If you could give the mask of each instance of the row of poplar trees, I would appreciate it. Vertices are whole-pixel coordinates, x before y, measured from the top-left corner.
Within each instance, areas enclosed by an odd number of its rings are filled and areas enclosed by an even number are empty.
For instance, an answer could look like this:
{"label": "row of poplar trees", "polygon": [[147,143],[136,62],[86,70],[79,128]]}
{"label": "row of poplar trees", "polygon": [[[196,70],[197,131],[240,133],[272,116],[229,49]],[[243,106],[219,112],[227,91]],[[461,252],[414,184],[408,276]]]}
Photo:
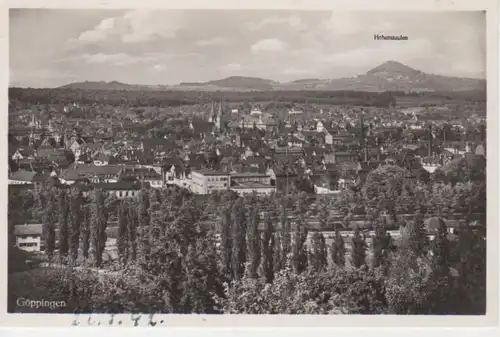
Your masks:
{"label": "row of poplar trees", "polygon": [[[267,210],[261,220],[261,206],[256,198],[249,200],[241,197],[224,203],[220,212],[219,243],[219,250],[222,272],[226,279],[239,280],[244,275],[250,278],[265,278],[267,282],[271,283],[275,274],[286,267],[288,262],[296,273],[300,273],[308,269],[315,271],[322,271],[330,264],[343,268],[346,263],[346,242],[338,227],[331,244],[327,245],[323,233],[316,231],[309,235],[305,220],[306,206],[299,197],[290,213],[285,206],[286,201],[280,201]],[[394,243],[389,233],[380,224],[372,237],[373,267],[387,266],[389,252],[394,249]],[[351,265],[357,269],[367,264],[367,254],[368,246],[365,234],[355,227],[353,236],[349,238],[351,247],[350,251]]]}
{"label": "row of poplar trees", "polygon": [[59,262],[69,261],[74,264],[79,258],[94,263],[97,267],[101,266],[107,237],[106,230],[108,219],[105,202],[105,195],[102,190],[94,190],[88,198],[84,197],[82,191],[77,187],[66,188],[52,186],[37,194],[36,201],[37,214],[43,225],[43,237],[45,244],[45,251],[51,261],[57,257]]}
{"label": "row of poplar trees", "polygon": [[[343,268],[346,263],[346,243],[338,228],[329,248],[322,233],[316,232],[309,236],[305,218],[307,204],[300,198],[296,198],[291,212],[285,207],[286,201],[282,200],[275,203],[252,196],[241,198],[228,195],[215,206],[220,219],[217,240],[220,271],[227,280],[238,280],[245,274],[251,278],[263,277],[271,283],[276,272],[282,270],[289,262],[296,273],[300,273],[308,268],[319,271],[327,267],[329,263]],[[184,205],[192,196],[181,194],[168,197],[157,191],[141,190],[138,200],[122,201],[109,208],[104,193],[100,190],[93,191],[89,198],[84,198],[78,187],[68,188],[57,188],[53,187],[40,194],[38,200],[41,209],[47,253],[51,259],[56,249],[56,238],[59,243],[59,257],[75,263],[79,257],[100,267],[103,261],[103,254],[107,240],[106,229],[110,212],[117,215],[117,249],[121,264],[146,258],[154,248],[154,236],[161,236],[169,222],[179,221],[172,209]],[[382,224],[378,224],[371,241],[372,267],[387,266],[389,252],[394,249],[393,240]],[[350,264],[357,269],[366,265],[368,246],[365,235],[356,227],[350,240]],[[423,229],[423,218],[409,226],[410,244],[413,250],[419,253],[425,244],[426,234]],[[190,213],[191,219],[182,219],[182,231],[194,226],[202,214],[195,217]],[[325,222],[326,214],[320,214],[320,222]],[[261,209],[268,210],[262,215]],[[292,224],[291,215],[295,219]]]}

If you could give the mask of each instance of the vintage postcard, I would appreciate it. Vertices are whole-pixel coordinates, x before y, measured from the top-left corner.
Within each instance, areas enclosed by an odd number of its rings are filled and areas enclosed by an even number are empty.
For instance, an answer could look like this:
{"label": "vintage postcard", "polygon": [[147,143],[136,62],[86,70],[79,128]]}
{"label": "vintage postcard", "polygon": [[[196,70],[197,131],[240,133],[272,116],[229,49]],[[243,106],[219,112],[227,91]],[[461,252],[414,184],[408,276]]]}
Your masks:
{"label": "vintage postcard", "polygon": [[381,1],[351,8],[346,2],[280,2],[242,1],[239,6],[218,0],[209,5],[198,2],[85,2],[85,6],[57,2],[11,1],[2,9],[5,71],[4,132],[8,136],[4,169],[2,276],[1,326],[181,326],[185,327],[356,326],[485,326],[498,324],[498,191],[493,187],[499,167],[495,146],[498,129],[498,14],[495,1],[422,2],[417,5],[404,1]]}

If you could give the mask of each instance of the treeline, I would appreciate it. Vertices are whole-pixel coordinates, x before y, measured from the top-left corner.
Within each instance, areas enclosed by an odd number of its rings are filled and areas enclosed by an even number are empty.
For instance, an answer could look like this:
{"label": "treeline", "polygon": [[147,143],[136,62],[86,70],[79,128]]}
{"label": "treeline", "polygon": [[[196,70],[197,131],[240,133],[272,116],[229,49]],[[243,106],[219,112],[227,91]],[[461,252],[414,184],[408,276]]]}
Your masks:
{"label": "treeline", "polygon": [[76,102],[86,105],[97,104],[106,104],[114,106],[136,107],[145,106],[168,107],[176,107],[185,105],[208,104],[214,101],[233,102],[249,102],[264,101],[283,102],[297,104],[310,103],[330,105],[358,105],[386,107],[396,104],[396,97],[403,97],[408,96],[419,97],[423,100],[441,98],[445,100],[470,101],[478,102],[485,101],[484,92],[464,92],[456,93],[440,92],[415,94],[393,91],[384,92],[340,91],[247,91],[240,92],[236,91],[183,91],[171,90],[159,91],[149,90],[145,91],[125,90],[99,90],[57,89],[9,88],[9,99],[12,104],[16,102],[34,104],[70,104]]}
{"label": "treeline", "polygon": [[[290,200],[276,199],[277,216],[265,215],[263,230],[259,230],[261,200],[252,197],[240,198],[231,193],[223,194],[219,235],[201,224],[204,209],[190,196],[173,192],[159,193],[142,191],[138,201],[132,205],[122,201],[117,204],[119,233],[117,241],[118,259],[100,274],[91,269],[59,268],[46,274],[43,285],[56,298],[68,297],[71,311],[84,312],[238,313],[259,314],[396,313],[401,314],[484,313],[484,241],[467,226],[459,232],[457,243],[449,240],[444,222],[430,233],[425,229],[422,215],[404,228],[402,241],[397,246],[378,219],[374,235],[370,239],[357,228],[351,238],[344,238],[338,230],[330,245],[322,234],[317,232],[309,236],[303,218],[305,204],[302,196],[296,196],[294,211],[298,219],[292,224],[285,206]],[[99,192],[91,200],[90,247],[88,258],[82,266],[102,267],[103,218],[99,212],[103,207]],[[459,277],[452,274],[451,266],[460,270]],[[427,237],[431,233],[436,236],[431,242]],[[60,243],[61,252],[67,247]],[[73,241],[69,238],[70,252]]]}
{"label": "treeline", "polygon": [[390,92],[383,93],[352,91],[260,91],[238,92],[225,92],[221,91],[213,92],[181,91],[138,91],[116,90],[94,90],[54,89],[9,88],[9,99],[11,103],[48,104],[70,104],[76,102],[86,105],[97,104],[104,104],[123,107],[139,107],[144,106],[167,107],[177,107],[187,105],[208,104],[214,101],[222,101],[227,103],[247,101],[251,102],[260,101],[268,101],[294,103],[308,103],[312,101],[317,104],[344,105],[360,105],[385,107],[396,104],[394,96]]}
{"label": "treeline", "polygon": [[[431,211],[446,215],[446,206],[463,207],[464,217],[472,212],[469,203],[479,210],[484,191],[468,182],[446,185],[439,183],[425,185],[407,178],[407,172],[400,168],[389,166],[371,172],[361,190],[347,192],[339,199],[316,199],[320,227],[330,222],[330,208],[345,211],[344,221],[348,226],[351,214],[362,204],[364,214],[369,214],[375,232],[370,238],[356,226],[352,237],[344,237],[338,227],[333,238],[326,238],[319,232],[310,233],[305,217],[311,205],[306,193],[297,193],[261,198],[254,195],[242,198],[230,191],[201,199],[181,189],[142,190],[137,200],[120,201],[106,197],[99,189],[85,201],[77,187],[66,188],[48,187],[37,196],[36,207],[43,221],[46,250],[52,262],[67,267],[50,269],[38,280],[40,289],[47,289],[51,298],[69,300],[68,310],[79,312],[123,312],[288,314],[385,313],[410,314],[482,314],[485,309],[485,239],[466,223],[453,238],[449,237],[445,223],[438,219],[433,226],[426,226],[424,220]],[[404,207],[410,207],[416,214],[415,222],[401,223],[402,239],[397,243],[387,232],[382,213],[398,215]],[[117,259],[104,259],[106,252],[106,227],[110,218],[116,219],[118,230],[116,245]],[[216,228],[204,225],[209,218],[216,219]],[[59,245],[57,256],[54,241],[57,232]],[[98,273],[91,267],[105,269]]]}

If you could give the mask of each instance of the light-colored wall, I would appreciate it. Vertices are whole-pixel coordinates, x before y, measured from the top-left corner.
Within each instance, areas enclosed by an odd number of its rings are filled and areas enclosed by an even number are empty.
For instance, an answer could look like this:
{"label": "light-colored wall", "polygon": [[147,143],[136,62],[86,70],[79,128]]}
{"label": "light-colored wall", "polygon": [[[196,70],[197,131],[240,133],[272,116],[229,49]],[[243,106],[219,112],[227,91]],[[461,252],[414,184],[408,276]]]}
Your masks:
{"label": "light-colored wall", "polygon": [[27,184],[31,184],[31,182],[27,181],[13,180],[9,179],[8,182],[8,184],[14,185]]}
{"label": "light-colored wall", "polygon": [[208,194],[216,190],[222,190],[227,189],[230,185],[230,179],[229,175],[204,175],[198,172],[193,172],[191,179],[192,183],[191,184],[191,189],[193,193],[200,194]]}
{"label": "light-colored wall", "polygon": [[148,180],[147,183],[148,181],[151,185],[151,187],[155,188],[159,188],[163,187],[163,181],[161,180]]}
{"label": "light-colored wall", "polygon": [[266,187],[264,188],[232,188],[232,190],[236,192],[239,195],[247,195],[252,194],[255,192],[260,195],[269,195],[274,191],[277,189],[274,187]]}
{"label": "light-colored wall", "polygon": [[243,176],[244,177],[232,177],[232,180],[237,183],[240,182],[253,182],[260,183],[268,185],[270,185],[271,181],[271,176],[259,177],[261,176],[253,177],[250,176],[248,177]]}
{"label": "light-colored wall", "polygon": [[[21,236],[16,236],[16,243],[17,247],[23,250],[28,251],[40,251],[41,247],[41,237],[38,235],[28,235],[25,239]],[[31,244],[34,246],[22,246],[26,244]]]}

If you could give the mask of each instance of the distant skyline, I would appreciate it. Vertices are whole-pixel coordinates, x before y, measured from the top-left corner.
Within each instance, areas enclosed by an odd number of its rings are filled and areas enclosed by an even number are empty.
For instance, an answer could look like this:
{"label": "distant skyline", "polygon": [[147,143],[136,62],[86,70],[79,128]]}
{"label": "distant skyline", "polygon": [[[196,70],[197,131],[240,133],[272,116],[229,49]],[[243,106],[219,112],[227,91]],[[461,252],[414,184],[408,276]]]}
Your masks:
{"label": "distant skyline", "polygon": [[[218,10],[154,10],[10,9],[10,85],[25,87],[55,87],[78,81],[116,81],[133,84],[152,85],[170,85],[182,82],[203,82],[233,76],[248,76],[265,78],[283,82],[307,78],[337,78],[355,76],[391,59],[427,73],[460,77],[485,78],[486,58],[486,25],[484,12],[369,12]],[[408,36],[408,41],[387,41],[374,39],[375,34]]]}

